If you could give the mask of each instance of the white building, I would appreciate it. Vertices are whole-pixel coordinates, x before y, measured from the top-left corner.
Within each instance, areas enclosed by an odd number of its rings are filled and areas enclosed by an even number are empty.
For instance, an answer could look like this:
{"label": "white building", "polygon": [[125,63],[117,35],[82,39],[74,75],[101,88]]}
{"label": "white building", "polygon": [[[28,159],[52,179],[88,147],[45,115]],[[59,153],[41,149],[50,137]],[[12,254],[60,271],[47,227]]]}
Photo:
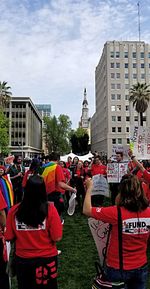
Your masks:
{"label": "white building", "polygon": [[[101,57],[96,69],[95,75],[96,107],[96,111],[91,120],[91,137],[92,151],[104,152],[109,158],[112,154],[112,145],[125,145],[129,144],[129,135],[131,126],[138,125],[138,114],[133,108],[133,104],[129,102],[129,89],[138,82],[150,84],[150,45],[143,42],[129,41],[111,41],[105,43]],[[144,114],[144,126],[150,126],[150,106]]]}

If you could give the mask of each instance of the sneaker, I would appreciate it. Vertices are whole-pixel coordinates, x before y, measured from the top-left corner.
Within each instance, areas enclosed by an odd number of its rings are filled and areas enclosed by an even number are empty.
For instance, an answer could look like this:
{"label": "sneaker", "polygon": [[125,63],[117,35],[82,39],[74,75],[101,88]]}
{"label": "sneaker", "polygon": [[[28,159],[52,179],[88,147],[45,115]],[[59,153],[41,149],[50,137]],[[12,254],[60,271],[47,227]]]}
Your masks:
{"label": "sneaker", "polygon": [[57,250],[57,254],[60,255],[62,253],[61,250]]}

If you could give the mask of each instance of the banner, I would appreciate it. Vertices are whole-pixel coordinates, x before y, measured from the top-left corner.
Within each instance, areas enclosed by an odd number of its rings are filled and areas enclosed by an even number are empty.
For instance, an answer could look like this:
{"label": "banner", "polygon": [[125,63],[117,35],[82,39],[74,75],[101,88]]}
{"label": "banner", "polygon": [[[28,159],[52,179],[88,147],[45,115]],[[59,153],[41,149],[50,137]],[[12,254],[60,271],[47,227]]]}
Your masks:
{"label": "banner", "polygon": [[4,159],[5,165],[12,164],[13,164],[13,163],[15,156],[13,155],[11,155],[5,158]]}
{"label": "banner", "polygon": [[92,177],[93,183],[93,189],[91,193],[92,197],[94,195],[103,195],[107,197],[109,197],[109,188],[108,183],[106,178],[99,174],[97,175],[96,175]]}
{"label": "banner", "polygon": [[150,158],[150,127],[140,127],[142,126],[136,127],[136,126],[131,128],[130,141],[130,148],[132,149],[133,153],[137,158],[138,159],[145,160],[149,160]]}
{"label": "banner", "polygon": [[90,228],[91,233],[95,242],[98,253],[100,260],[101,267],[103,265],[104,255],[105,253],[107,240],[109,228],[109,224],[107,223],[105,223],[99,220],[97,220],[93,218],[88,218],[88,224]]}
{"label": "banner", "polygon": [[107,166],[107,177],[108,183],[120,183],[122,176],[126,174],[128,169],[128,163],[108,163]]}

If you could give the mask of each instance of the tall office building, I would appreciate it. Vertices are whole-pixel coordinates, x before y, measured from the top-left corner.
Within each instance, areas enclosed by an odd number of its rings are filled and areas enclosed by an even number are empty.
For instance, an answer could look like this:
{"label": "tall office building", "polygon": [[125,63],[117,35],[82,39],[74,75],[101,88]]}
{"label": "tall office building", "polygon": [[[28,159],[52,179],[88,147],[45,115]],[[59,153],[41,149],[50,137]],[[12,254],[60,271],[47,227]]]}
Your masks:
{"label": "tall office building", "polygon": [[49,117],[51,116],[51,105],[49,104],[36,104],[36,106],[42,117],[42,120],[44,116]]}
{"label": "tall office building", "polygon": [[36,107],[33,103],[29,97],[12,97],[10,102],[5,110],[5,114],[9,119],[9,145],[11,153],[12,154],[21,154],[23,158],[28,157],[32,158],[36,155],[40,155],[42,152],[42,119],[40,114]]}
{"label": "tall office building", "polygon": [[[138,125],[138,115],[134,108],[132,103],[129,103],[129,89],[138,82],[150,84],[150,45],[143,42],[131,41],[111,41],[105,43],[101,57],[96,69],[95,75],[96,107],[96,111],[91,120],[91,135],[92,151],[96,151],[104,153],[109,157],[112,155],[112,149],[113,145],[120,145],[124,146],[130,143],[129,142],[130,128],[134,125]],[[144,126],[150,126],[150,106],[144,114]]]}

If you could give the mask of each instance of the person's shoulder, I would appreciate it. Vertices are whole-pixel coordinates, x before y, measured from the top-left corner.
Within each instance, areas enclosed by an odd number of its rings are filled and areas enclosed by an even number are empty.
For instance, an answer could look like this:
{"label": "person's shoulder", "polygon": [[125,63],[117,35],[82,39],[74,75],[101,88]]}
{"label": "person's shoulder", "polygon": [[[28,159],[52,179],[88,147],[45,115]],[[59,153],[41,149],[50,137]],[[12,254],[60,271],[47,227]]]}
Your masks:
{"label": "person's shoulder", "polygon": [[12,214],[16,212],[20,204],[21,203],[19,203],[14,205],[10,208],[9,213],[10,214]]}

